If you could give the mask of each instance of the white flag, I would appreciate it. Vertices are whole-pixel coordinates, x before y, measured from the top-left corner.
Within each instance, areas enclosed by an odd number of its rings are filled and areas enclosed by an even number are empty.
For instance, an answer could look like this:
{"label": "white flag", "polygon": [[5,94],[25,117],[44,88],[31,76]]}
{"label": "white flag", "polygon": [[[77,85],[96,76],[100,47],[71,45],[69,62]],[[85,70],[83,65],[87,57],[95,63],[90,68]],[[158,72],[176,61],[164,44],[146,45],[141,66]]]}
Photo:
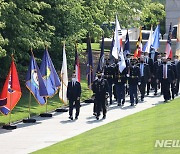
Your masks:
{"label": "white flag", "polygon": [[119,53],[122,49],[122,34],[119,22],[116,14],[116,25],[115,30],[114,41],[114,45],[112,50],[112,54],[117,60],[118,58]]}
{"label": "white flag", "polygon": [[124,51],[120,51],[119,55],[120,59],[121,60],[117,63],[119,64],[119,69],[121,73],[122,73],[122,72],[126,67],[126,65],[123,52]]}
{"label": "white flag", "polygon": [[61,71],[60,77],[61,79],[61,84],[62,82],[59,92],[59,97],[61,101],[63,101],[64,104],[68,103],[67,102],[67,93],[68,79],[67,66],[67,62],[65,50],[65,44],[64,42],[63,49],[63,59]]}
{"label": "white flag", "polygon": [[153,36],[152,31],[152,27],[151,25],[151,29],[149,37],[145,51],[145,52],[149,53],[150,51],[151,46],[153,42]]}

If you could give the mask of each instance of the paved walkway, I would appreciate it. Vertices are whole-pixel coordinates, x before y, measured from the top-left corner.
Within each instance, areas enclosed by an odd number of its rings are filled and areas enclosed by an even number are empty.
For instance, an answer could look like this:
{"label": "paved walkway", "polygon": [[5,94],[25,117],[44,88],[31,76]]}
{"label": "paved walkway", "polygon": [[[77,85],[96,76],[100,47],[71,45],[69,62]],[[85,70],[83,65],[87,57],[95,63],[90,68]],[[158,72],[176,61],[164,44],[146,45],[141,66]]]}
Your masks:
{"label": "paved walkway", "polygon": [[35,124],[31,124],[17,123],[17,129],[13,130],[5,130],[0,128],[0,153],[13,154],[23,154],[32,152],[43,148],[72,137],[87,131],[94,128],[108,123],[124,117],[146,109],[154,106],[162,102],[163,100],[162,96],[154,97],[151,92],[149,97],[145,97],[145,102],[139,102],[138,106],[131,107],[129,101],[129,97],[123,107],[118,107],[116,102],[108,108],[107,117],[106,119],[102,120],[102,116],[98,122],[92,114],[93,104],[83,104],[81,108],[79,119],[75,121],[75,120],[72,121],[68,119],[68,112],[63,113],[59,113],[53,112],[53,118],[48,118],[36,117],[37,122]]}

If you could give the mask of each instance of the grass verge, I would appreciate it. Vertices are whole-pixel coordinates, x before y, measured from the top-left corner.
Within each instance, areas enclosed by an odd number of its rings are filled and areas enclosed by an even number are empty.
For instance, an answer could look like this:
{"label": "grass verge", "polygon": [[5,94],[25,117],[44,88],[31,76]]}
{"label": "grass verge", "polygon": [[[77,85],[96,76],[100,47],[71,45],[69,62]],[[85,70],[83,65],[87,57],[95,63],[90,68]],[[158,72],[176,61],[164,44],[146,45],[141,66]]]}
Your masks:
{"label": "grass verge", "polygon": [[[14,122],[19,121],[23,119],[28,117],[29,113],[29,107],[28,109],[29,99],[29,93],[27,89],[23,89],[25,90],[22,90],[22,96],[20,100],[16,106],[13,110],[11,116],[11,122]],[[58,92],[53,98],[49,98],[48,101],[47,107],[48,111],[52,111],[56,109],[57,108],[64,106],[64,105],[60,100],[58,94]],[[46,110],[46,105],[44,105],[42,106],[37,103],[33,96],[30,97],[32,98],[31,105],[31,116],[39,115],[40,113],[44,113]],[[81,82],[82,90],[82,94],[81,101],[83,101],[88,98],[92,95],[92,92],[88,89],[87,85],[87,81],[86,80],[82,80]],[[9,121],[9,115],[7,116],[3,116],[5,115],[0,114],[0,126],[1,126],[8,123]]]}
{"label": "grass verge", "polygon": [[150,154],[154,153],[162,154],[166,154],[170,153],[177,154],[179,153],[180,148],[155,148],[154,146],[156,140],[180,140],[180,98],[172,101],[168,103],[159,105],[154,107],[137,113],[124,118],[105,125],[91,130],[75,137],[66,140],[58,143],[51,146],[38,151],[33,154],[42,154],[40,153],[47,154],[51,153],[56,154],[57,153],[66,154],[89,154],[93,153],[102,154],[110,154],[108,153],[117,154],[145,154],[143,153]]}

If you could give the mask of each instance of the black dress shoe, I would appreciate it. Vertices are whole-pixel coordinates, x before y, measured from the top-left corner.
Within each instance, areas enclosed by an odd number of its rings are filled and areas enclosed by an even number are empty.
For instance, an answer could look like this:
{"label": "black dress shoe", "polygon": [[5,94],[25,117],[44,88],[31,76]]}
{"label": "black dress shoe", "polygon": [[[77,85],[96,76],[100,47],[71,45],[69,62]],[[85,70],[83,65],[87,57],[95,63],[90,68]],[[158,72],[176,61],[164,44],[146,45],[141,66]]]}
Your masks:
{"label": "black dress shoe", "polygon": [[103,115],[103,119],[107,118],[106,117],[106,115]]}
{"label": "black dress shoe", "polygon": [[164,100],[165,103],[169,101],[168,100]]}
{"label": "black dress shoe", "polygon": [[133,102],[132,104],[131,102],[131,106],[134,106]]}
{"label": "black dress shoe", "polygon": [[138,104],[138,99],[136,99],[136,104]]}
{"label": "black dress shoe", "polygon": [[96,116],[96,119],[99,120],[99,118],[100,117]]}
{"label": "black dress shoe", "polygon": [[73,117],[71,116],[68,118],[71,120],[73,120]]}
{"label": "black dress shoe", "polygon": [[154,93],[154,96],[157,96],[157,93]]}
{"label": "black dress shoe", "polygon": [[146,94],[149,95],[149,93]]}
{"label": "black dress shoe", "polygon": [[75,118],[77,121],[78,117],[78,116],[76,116]]}

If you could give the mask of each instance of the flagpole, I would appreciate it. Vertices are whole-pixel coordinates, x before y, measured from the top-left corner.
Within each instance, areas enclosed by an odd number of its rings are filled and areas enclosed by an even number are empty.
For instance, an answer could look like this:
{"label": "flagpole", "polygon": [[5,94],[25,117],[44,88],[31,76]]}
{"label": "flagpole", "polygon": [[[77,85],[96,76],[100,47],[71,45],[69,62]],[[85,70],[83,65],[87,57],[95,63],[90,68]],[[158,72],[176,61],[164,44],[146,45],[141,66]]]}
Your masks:
{"label": "flagpole", "polygon": [[[11,125],[11,113],[12,99],[12,90],[11,92],[12,88],[11,90],[12,86],[12,67],[11,70],[9,71],[11,71],[9,75],[10,75],[10,82],[11,80],[10,85],[10,94],[9,92],[10,96],[10,106],[9,110],[10,108],[9,115],[9,124],[7,125],[5,125],[1,128],[9,130],[14,129],[16,129],[18,127],[14,125]],[[11,54],[12,62],[14,60],[13,55],[14,54]]]}
{"label": "flagpole", "polygon": [[[48,96],[45,96],[45,100],[46,104],[45,103],[46,107],[45,111],[46,109],[45,113],[40,114],[41,117],[52,117],[52,114],[46,112],[49,110],[47,110],[48,100]],[[47,81],[46,79],[46,88],[48,91],[48,86]],[[48,48],[46,44],[45,46],[45,50],[48,51]],[[47,71],[46,73],[46,78],[47,76]]]}
{"label": "flagpole", "polygon": [[[32,119],[30,118],[31,116],[31,104],[32,98],[31,100],[32,97],[30,96],[32,96],[30,91],[29,92],[29,97],[28,110],[29,114],[27,119],[23,119],[23,123],[35,123],[36,121],[36,119]],[[31,53],[34,57],[32,47],[31,49]],[[32,86],[30,81],[30,89],[32,88],[31,85]],[[31,74],[30,73],[30,75],[31,75]],[[32,78],[31,79],[32,81]]]}

